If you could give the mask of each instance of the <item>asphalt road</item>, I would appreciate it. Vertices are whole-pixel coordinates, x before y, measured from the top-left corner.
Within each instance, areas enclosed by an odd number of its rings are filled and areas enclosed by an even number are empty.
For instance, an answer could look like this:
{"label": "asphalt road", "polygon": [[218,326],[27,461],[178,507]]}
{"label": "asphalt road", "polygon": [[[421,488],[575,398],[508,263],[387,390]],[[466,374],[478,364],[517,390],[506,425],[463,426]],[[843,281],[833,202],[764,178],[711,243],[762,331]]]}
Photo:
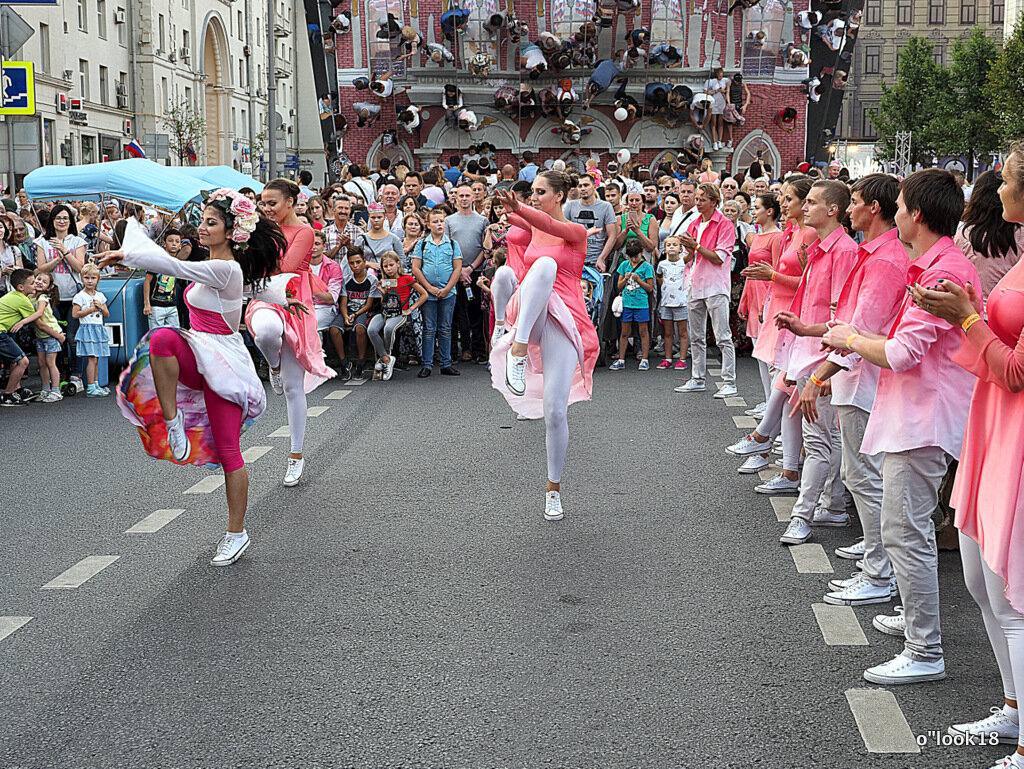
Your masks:
{"label": "asphalt road", "polygon": [[[281,487],[288,438],[267,437],[286,422],[282,400],[273,396],[266,415],[243,437],[243,447],[273,447],[251,465],[250,551],[232,568],[207,565],[225,524],[223,492],[182,494],[211,473],[150,460],[110,398],[0,410],[0,451],[6,466],[0,516],[0,616],[33,618],[0,641],[0,768],[104,767],[603,767],[987,767],[1008,748],[938,746],[928,733],[984,714],[1001,699],[999,680],[977,610],[964,589],[956,552],[941,556],[941,589],[948,680],[891,690],[914,735],[926,738],[921,754],[869,753],[845,695],[848,690],[882,690],[862,680],[861,671],[898,653],[902,642],[872,630],[869,619],[885,606],[855,609],[868,646],[827,646],[813,610],[830,575],[800,573],[778,538],[784,526],[722,448],[742,434],[731,418],[743,412],[703,394],[674,395],[677,372],[597,371],[594,401],[570,408],[571,445],[563,483],[564,521],[542,520],[545,461],[542,423],[517,423],[481,368],[466,364],[463,377],[420,379],[401,371],[391,383],[327,384],[310,396],[310,406],[330,406],[308,422],[306,475],[293,490]],[[42,589],[43,585],[89,555],[119,558],[76,589]],[[831,551],[857,537],[857,527],[814,532],[838,575],[853,569]],[[127,529],[161,508],[185,510],[155,534],[125,534]],[[739,391],[753,405],[759,387],[751,360],[741,360]],[[324,396],[342,388],[351,392],[339,401]]]}

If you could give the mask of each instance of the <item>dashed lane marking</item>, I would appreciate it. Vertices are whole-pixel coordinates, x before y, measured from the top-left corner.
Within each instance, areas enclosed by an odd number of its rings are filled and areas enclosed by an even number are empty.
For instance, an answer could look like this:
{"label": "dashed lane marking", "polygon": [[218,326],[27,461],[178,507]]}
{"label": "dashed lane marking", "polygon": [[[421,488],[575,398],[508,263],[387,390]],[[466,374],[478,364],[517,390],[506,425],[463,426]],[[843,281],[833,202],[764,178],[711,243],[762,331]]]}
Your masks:
{"label": "dashed lane marking", "polygon": [[832,646],[868,646],[868,641],[851,606],[837,606],[821,603],[814,603],[812,608],[826,644]]}
{"label": "dashed lane marking", "polygon": [[0,616],[0,641],[1,641],[25,625],[33,619],[32,617],[12,616]]}
{"label": "dashed lane marking", "polygon": [[833,574],[833,569],[825,551],[820,544],[811,543],[789,546],[789,550],[799,573],[823,574]]}
{"label": "dashed lane marking", "polygon": [[893,693],[882,689],[850,689],[844,693],[868,752],[873,753],[920,753],[920,747]]}
{"label": "dashed lane marking", "polygon": [[154,512],[149,515],[124,532],[126,534],[155,533],[186,511],[183,509],[162,509]]}
{"label": "dashed lane marking", "polygon": [[245,463],[253,463],[272,450],[273,447],[269,446],[253,446],[246,449],[242,452],[242,458]]}
{"label": "dashed lane marking", "polygon": [[346,386],[360,386],[366,383],[366,379],[353,379],[347,382],[346,381]]}
{"label": "dashed lane marking", "polygon": [[331,406],[312,406],[307,408],[307,417],[317,417],[325,413]]}
{"label": "dashed lane marking", "polygon": [[737,428],[747,429],[756,427],[758,423],[753,417],[745,416],[733,416],[732,418]]}
{"label": "dashed lane marking", "polygon": [[748,405],[744,398],[740,397],[731,397],[723,399],[727,406],[738,407],[743,407]]}
{"label": "dashed lane marking", "polygon": [[332,392],[325,396],[325,400],[340,400],[344,398],[350,394],[351,390],[338,389]]}
{"label": "dashed lane marking", "polygon": [[268,435],[268,437],[273,438],[285,438],[290,437],[290,430],[288,425],[284,425]]}
{"label": "dashed lane marking", "polygon": [[183,494],[209,494],[221,487],[224,483],[224,477],[221,473],[215,475],[211,474],[198,482],[188,489],[183,492]]}
{"label": "dashed lane marking", "polygon": [[788,522],[791,516],[792,510],[796,500],[794,497],[773,497],[770,498],[770,502],[779,522]]}
{"label": "dashed lane marking", "polygon": [[769,469],[765,469],[758,472],[759,477],[764,481],[769,480],[777,474],[777,472]]}
{"label": "dashed lane marking", "polygon": [[707,372],[709,376],[716,377],[722,377],[722,368],[716,369],[708,369]]}
{"label": "dashed lane marking", "polygon": [[43,586],[42,589],[73,589],[77,588],[119,559],[120,556],[90,556],[83,559]]}

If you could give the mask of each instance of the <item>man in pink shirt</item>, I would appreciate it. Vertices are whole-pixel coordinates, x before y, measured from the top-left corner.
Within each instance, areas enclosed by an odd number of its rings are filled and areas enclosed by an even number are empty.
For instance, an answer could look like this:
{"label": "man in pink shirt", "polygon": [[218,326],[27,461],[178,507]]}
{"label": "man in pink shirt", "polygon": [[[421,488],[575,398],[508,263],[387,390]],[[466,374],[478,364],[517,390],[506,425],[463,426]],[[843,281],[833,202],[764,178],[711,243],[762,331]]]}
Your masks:
{"label": "man in pink shirt", "polygon": [[[975,377],[950,360],[963,342],[961,329],[914,306],[908,293],[887,337],[841,321],[832,326],[822,339],[836,350],[850,350],[881,368],[874,404],[861,447],[862,453],[882,456],[881,538],[893,565],[904,606],[905,649],[894,659],[866,670],[863,678],[878,684],[901,684],[944,679],[945,671],[940,628],[936,544],[931,516],[937,505],[939,488],[951,458],[959,456]],[[978,283],[978,272],[951,240],[964,209],[963,192],[951,174],[941,169],[928,169],[912,174],[902,182],[895,220],[901,239],[910,244],[915,255],[908,271],[907,282],[929,287],[944,279],[962,286]]]}
{"label": "man in pink shirt", "polygon": [[693,375],[685,384],[675,388],[675,392],[699,392],[705,390],[707,321],[710,314],[713,331],[722,356],[722,377],[725,385],[715,394],[715,398],[731,397],[737,395],[735,352],[729,320],[729,298],[731,290],[731,274],[732,254],[736,239],[736,227],[717,208],[721,200],[721,193],[713,183],[700,183],[696,195],[696,207],[700,215],[691,222],[681,239],[686,252],[683,260],[692,264],[688,308]]}
{"label": "man in pink shirt", "polygon": [[[802,388],[821,381],[812,378],[815,370],[825,358],[820,337],[826,330],[841,291],[856,262],[858,245],[848,236],[839,221],[849,207],[850,193],[843,182],[823,180],[814,183],[803,202],[804,223],[817,231],[818,242],[807,251],[807,263],[789,311],[776,314],[773,322],[796,337],[791,346],[786,378]],[[819,390],[813,411],[805,411],[801,425],[805,458],[798,497],[793,508],[789,525],[779,541],[792,546],[810,539],[812,525],[848,525],[849,519],[843,504],[843,489],[839,477],[841,446],[837,416],[831,401],[831,392]],[[821,510],[815,509],[823,490],[827,495]]]}

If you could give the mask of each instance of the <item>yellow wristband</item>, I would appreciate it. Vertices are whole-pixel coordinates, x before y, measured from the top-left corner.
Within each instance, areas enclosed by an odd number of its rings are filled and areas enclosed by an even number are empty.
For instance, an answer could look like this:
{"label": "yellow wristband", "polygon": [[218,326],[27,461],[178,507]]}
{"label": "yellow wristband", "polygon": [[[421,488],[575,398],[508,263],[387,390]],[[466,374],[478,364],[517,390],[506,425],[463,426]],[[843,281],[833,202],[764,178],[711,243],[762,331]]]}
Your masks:
{"label": "yellow wristband", "polygon": [[845,345],[848,349],[852,349],[851,342],[852,344],[852,340],[860,336],[859,334],[855,333],[849,335],[846,340]]}
{"label": "yellow wristband", "polygon": [[965,333],[977,322],[981,320],[979,313],[972,313],[962,324],[962,328]]}
{"label": "yellow wristband", "polygon": [[774,281],[776,276],[776,271],[774,270],[772,270],[770,278],[770,281]]}
{"label": "yellow wristband", "polygon": [[824,386],[824,381],[818,378],[812,374],[810,377],[810,381],[817,387],[820,388]]}

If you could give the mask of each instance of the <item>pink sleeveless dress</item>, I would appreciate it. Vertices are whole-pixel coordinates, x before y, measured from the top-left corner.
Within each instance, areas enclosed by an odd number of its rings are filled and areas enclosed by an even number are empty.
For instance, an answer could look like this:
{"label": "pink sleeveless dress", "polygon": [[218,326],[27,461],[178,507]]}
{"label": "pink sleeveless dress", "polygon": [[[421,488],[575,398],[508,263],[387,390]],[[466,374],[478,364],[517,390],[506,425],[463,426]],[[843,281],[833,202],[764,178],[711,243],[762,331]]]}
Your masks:
{"label": "pink sleeveless dress", "polygon": [[310,263],[314,239],[313,229],[306,225],[285,225],[281,227],[289,246],[280,261],[277,273],[298,273],[303,279],[292,284],[297,287],[298,297],[311,311],[304,314],[288,312],[287,307],[254,300],[249,303],[245,316],[246,323],[251,333],[250,318],[255,311],[265,309],[275,312],[282,318],[285,330],[284,338],[305,371],[304,390],[308,393],[335,375],[334,371],[326,366],[315,314],[313,307],[313,290],[322,291],[327,287],[311,272]]}
{"label": "pink sleeveless dress", "polygon": [[1021,437],[1024,433],[1024,260],[1015,264],[996,286],[987,299],[988,325],[978,322],[971,327],[963,346],[954,357],[954,361],[978,377],[974,387],[951,504],[956,511],[955,526],[966,535],[978,542],[987,565],[1006,582],[1006,597],[1016,611],[1024,614],[1024,441]]}
{"label": "pink sleeveless dress", "polygon": [[[599,345],[597,334],[587,312],[581,284],[586,247],[586,230],[579,224],[555,221],[545,214],[527,206],[521,206],[518,213],[508,215],[515,227],[510,228],[508,240],[522,237],[513,231],[517,228],[532,234],[533,228],[542,229],[566,240],[562,245],[539,246],[531,241],[523,256],[521,271],[515,272],[521,283],[532,264],[542,256],[550,256],[557,264],[555,283],[549,300],[547,322],[556,324],[576,348],[578,363],[569,395],[569,403],[591,399],[593,371],[597,360]],[[514,339],[519,306],[519,291],[518,287],[506,309],[506,326],[509,330],[493,348],[490,355],[492,386],[501,393],[515,412],[525,417],[536,419],[543,417],[543,371],[540,346],[530,343],[526,379],[526,391],[521,397],[508,390],[505,379],[505,356]],[[510,245],[509,262],[513,259]]]}

